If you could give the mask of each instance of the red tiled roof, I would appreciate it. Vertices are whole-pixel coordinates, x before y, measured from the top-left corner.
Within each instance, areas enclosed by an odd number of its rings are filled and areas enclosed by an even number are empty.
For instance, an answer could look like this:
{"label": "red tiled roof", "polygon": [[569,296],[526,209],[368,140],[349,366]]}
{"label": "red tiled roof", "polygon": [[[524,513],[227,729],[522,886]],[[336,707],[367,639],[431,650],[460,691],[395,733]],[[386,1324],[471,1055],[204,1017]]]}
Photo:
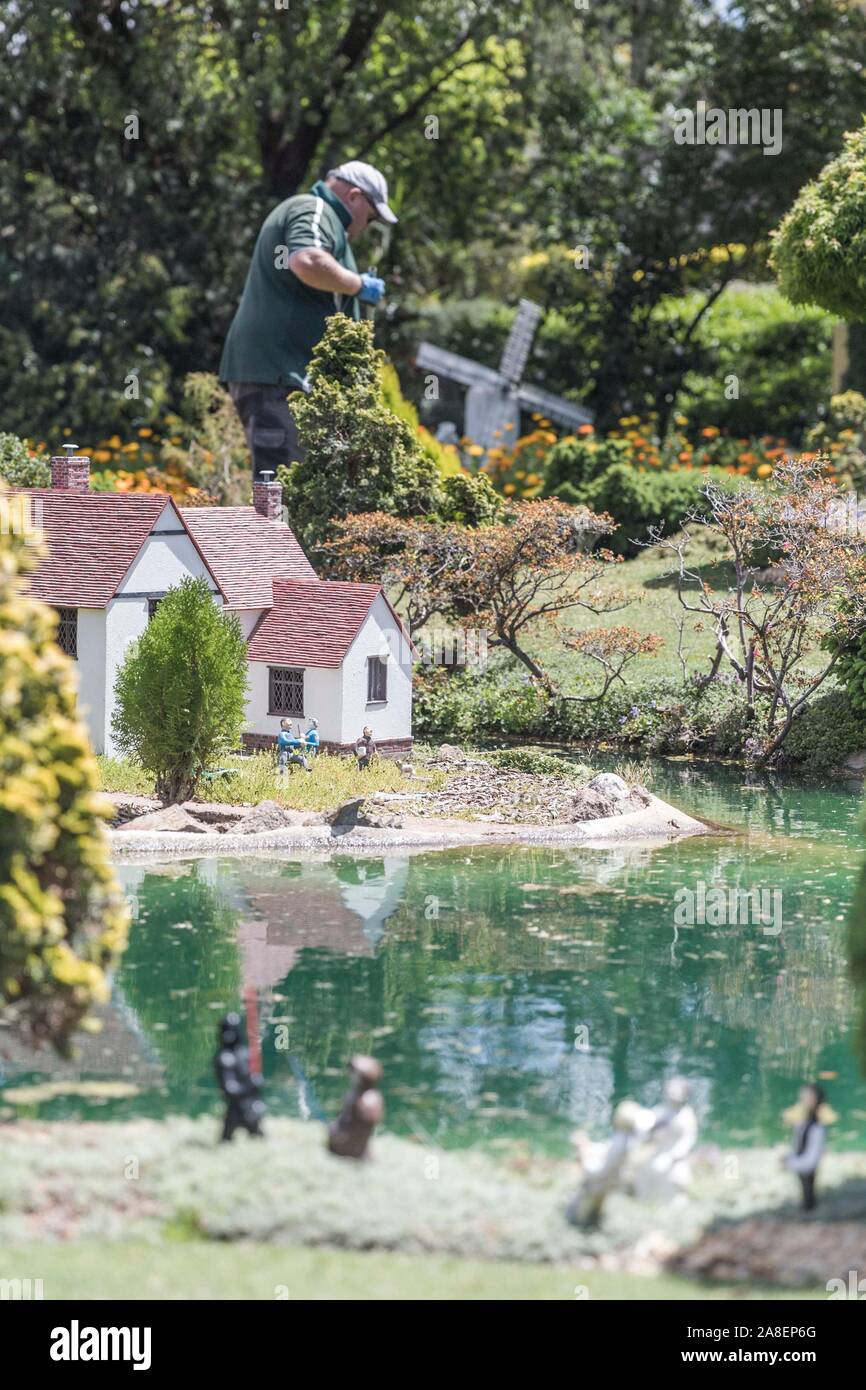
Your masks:
{"label": "red tiled roof", "polygon": [[273,602],[273,582],[280,578],[315,580],[316,574],[290,528],[282,522],[267,519],[248,506],[181,508],[183,520],[226,596],[227,606],[233,609],[268,608]]}
{"label": "red tiled roof", "polygon": [[273,607],[262,615],[248,643],[248,659],[276,664],[319,667],[339,667],[362,625],[373,603],[382,590],[380,585],[318,580],[275,579],[273,583]]}
{"label": "red tiled roof", "polygon": [[77,492],[55,489],[28,489],[6,491],[5,496],[25,495],[33,500],[33,522],[43,533],[49,552],[28,579],[29,590],[38,598],[53,605],[88,608],[104,608],[112,599],[166,505],[172,505],[167,494],[125,494],[109,492]]}

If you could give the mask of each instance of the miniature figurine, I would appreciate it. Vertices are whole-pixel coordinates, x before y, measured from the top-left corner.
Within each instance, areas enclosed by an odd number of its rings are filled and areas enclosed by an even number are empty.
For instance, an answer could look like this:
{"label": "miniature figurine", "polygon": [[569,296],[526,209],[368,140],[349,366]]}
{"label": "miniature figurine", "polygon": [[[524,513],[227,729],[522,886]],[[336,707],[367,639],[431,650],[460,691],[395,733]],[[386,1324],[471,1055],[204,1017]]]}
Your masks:
{"label": "miniature figurine", "polygon": [[691,1087],[683,1078],[673,1078],[665,1084],[663,1103],[650,1110],[628,1099],[620,1103],[614,1113],[612,1138],[606,1142],[594,1142],[581,1132],[572,1136],[583,1174],[581,1186],[566,1212],[572,1224],[591,1226],[599,1223],[606,1198],[617,1190],[640,1200],[681,1202],[685,1199],[691,1180],[690,1156],[697,1139],[697,1118],[689,1102]]}
{"label": "miniature figurine", "polygon": [[783,1163],[788,1170],[797,1174],[801,1185],[803,1210],[810,1211],[816,1206],[816,1176],[818,1167],[826,1146],[827,1126],[835,1121],[836,1115],[827,1103],[823,1089],[816,1084],[810,1083],[801,1087],[797,1103],[784,1112],[783,1119],[793,1127],[791,1152],[784,1156]]}
{"label": "miniature figurine", "polygon": [[262,1137],[261,1122],[265,1113],[265,1105],[261,1097],[262,1076],[250,1074],[249,1051],[242,1041],[241,1018],[237,1013],[228,1013],[219,1024],[219,1041],[214,1063],[218,1083],[227,1103],[227,1107],[221,1141],[230,1141],[236,1129],[243,1126],[252,1137]]}
{"label": "miniature figurine", "polygon": [[635,1196],[642,1200],[683,1201],[691,1184],[691,1170],[690,1155],[697,1141],[697,1118],[690,1103],[691,1086],[684,1078],[675,1077],[665,1082],[663,1103],[653,1109],[654,1123],[647,1137],[647,1152],[635,1162],[632,1181]]}
{"label": "miniature figurine", "polygon": [[626,1192],[628,1186],[623,1170],[630,1151],[651,1128],[654,1122],[654,1113],[628,1099],[616,1106],[613,1117],[613,1135],[609,1141],[595,1143],[582,1132],[574,1132],[572,1139],[583,1174],[583,1182],[567,1210],[567,1219],[573,1224],[583,1226],[599,1225],[605,1200],[617,1187]]}
{"label": "miniature figurine", "polygon": [[351,1058],[347,1067],[354,1082],[345,1097],[342,1110],[337,1120],[329,1127],[328,1150],[338,1156],[360,1159],[367,1157],[367,1146],[376,1125],[382,1121],[384,1114],[384,1102],[381,1092],[377,1088],[382,1076],[382,1065],[371,1056],[358,1055]]}

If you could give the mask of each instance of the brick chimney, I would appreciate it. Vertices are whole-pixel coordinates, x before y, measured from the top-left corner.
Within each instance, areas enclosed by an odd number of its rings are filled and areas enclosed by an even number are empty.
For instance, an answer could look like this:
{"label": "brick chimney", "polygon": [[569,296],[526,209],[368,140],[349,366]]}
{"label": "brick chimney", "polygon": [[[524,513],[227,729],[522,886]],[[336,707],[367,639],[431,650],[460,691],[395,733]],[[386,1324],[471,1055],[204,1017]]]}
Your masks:
{"label": "brick chimney", "polygon": [[261,474],[259,478],[255,478],[253,484],[253,503],[255,511],[269,520],[279,520],[282,508],[282,487],[280,483],[273,480],[273,474],[270,470]]}
{"label": "brick chimney", "polygon": [[90,460],[89,456],[76,454],[76,445],[64,445],[65,454],[52,456],[50,460],[51,470],[51,488],[80,492],[87,492],[89,488]]}

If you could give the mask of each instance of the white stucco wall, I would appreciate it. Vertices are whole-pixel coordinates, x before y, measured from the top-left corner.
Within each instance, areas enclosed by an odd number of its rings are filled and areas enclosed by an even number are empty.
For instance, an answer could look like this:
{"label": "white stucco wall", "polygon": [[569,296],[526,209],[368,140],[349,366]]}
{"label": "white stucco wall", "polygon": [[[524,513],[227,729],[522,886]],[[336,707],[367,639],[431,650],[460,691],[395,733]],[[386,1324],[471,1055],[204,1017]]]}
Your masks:
{"label": "white stucco wall", "polygon": [[[412,677],[409,644],[400,632],[385,600],[380,596],[376,600],[343,662],[342,743],[354,743],[366,724],[370,727],[377,742],[411,737]],[[367,704],[367,659],[371,656],[387,657],[387,702]]]}
{"label": "white stucco wall", "polygon": [[77,644],[78,658],[75,663],[78,680],[78,707],[87,727],[95,752],[104,752],[106,690],[104,677],[106,654],[106,612],[102,609],[78,609],[78,637]]}
{"label": "white stucco wall", "polygon": [[118,590],[118,594],[146,594],[154,597],[162,594],[188,576],[208,578],[212,588],[216,587],[203,561],[188,534],[175,534],[182,530],[182,521],[174,506],[168,502],[152,532],[133,563]]}
{"label": "white stucco wall", "polygon": [[[303,732],[306,726],[305,721],[314,717],[319,721],[319,735],[323,742],[340,742],[342,698],[340,670],[308,667],[304,671],[304,714],[301,723]],[[247,732],[275,736],[279,731],[281,715],[269,715],[269,665],[262,662],[250,662],[247,704]]]}

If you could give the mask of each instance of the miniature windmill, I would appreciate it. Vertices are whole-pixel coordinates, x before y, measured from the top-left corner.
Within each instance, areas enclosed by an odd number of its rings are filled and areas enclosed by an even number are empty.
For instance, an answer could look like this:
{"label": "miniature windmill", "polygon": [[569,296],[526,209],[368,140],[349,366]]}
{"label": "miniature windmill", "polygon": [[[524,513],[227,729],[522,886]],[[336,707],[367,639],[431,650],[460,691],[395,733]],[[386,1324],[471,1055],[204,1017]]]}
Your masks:
{"label": "miniature windmill", "polygon": [[519,434],[521,411],[536,411],[569,428],[593,422],[593,415],[585,409],[542,389],[522,383],[522,378],[542,312],[541,306],[522,298],[503,353],[498,371],[423,341],[419,346],[415,361],[418,366],[467,387],[464,418],[464,433],[485,449],[514,440]]}

